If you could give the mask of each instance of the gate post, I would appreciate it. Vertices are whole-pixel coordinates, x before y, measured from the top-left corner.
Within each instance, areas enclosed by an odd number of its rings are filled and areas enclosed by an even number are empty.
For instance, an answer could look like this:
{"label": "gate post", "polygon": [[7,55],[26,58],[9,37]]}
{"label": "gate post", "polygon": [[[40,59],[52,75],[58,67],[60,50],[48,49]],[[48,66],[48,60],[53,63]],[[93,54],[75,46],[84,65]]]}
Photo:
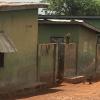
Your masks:
{"label": "gate post", "polygon": [[53,83],[56,84],[56,78],[57,74],[56,76],[57,72],[57,44],[55,43],[53,43],[54,47],[53,58]]}
{"label": "gate post", "polygon": [[76,42],[76,70],[75,74],[77,77],[78,73],[78,44]]}
{"label": "gate post", "polygon": [[98,45],[96,43],[96,51],[95,62],[95,72],[96,74],[97,66],[97,61],[98,63],[97,58],[97,51]]}

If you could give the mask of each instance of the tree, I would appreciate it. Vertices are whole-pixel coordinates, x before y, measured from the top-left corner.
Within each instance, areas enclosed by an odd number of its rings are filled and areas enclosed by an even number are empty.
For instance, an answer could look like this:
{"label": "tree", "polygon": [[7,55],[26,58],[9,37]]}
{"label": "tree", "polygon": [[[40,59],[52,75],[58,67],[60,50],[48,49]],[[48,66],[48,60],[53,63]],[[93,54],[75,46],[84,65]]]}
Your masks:
{"label": "tree", "polygon": [[45,14],[54,15],[64,15],[75,16],[79,16],[79,15],[83,16],[87,15],[85,16],[92,16],[90,15],[94,16],[92,15],[96,16],[94,15],[100,15],[100,4],[99,0],[98,2],[95,0],[42,0],[42,2],[46,2],[51,4],[50,5],[47,9],[44,9],[45,13]]}

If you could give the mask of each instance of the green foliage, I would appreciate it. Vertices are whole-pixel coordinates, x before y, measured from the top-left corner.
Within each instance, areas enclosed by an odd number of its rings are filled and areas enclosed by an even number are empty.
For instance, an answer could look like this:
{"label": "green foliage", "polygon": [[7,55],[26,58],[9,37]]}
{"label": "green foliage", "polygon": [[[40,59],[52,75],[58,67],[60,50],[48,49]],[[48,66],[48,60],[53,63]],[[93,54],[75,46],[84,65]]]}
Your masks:
{"label": "green foliage", "polygon": [[46,9],[44,9],[45,13],[45,14],[54,15],[64,15],[75,16],[78,15],[76,16],[80,15],[83,16],[81,15],[86,16],[84,15],[88,16],[95,15],[93,16],[98,15],[100,15],[100,1],[92,0],[42,0],[42,2],[46,2],[50,3],[50,6]]}

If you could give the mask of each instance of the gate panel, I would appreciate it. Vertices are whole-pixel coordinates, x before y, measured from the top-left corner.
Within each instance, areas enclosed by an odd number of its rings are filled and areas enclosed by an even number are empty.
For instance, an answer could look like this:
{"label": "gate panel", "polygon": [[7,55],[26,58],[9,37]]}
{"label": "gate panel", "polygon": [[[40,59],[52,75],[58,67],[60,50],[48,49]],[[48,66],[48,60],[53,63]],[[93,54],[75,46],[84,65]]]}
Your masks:
{"label": "gate panel", "polygon": [[61,81],[59,80],[62,80],[64,76],[64,43],[59,43],[56,45],[58,49],[57,61],[58,59],[57,66],[57,77],[56,77],[59,82]]}
{"label": "gate panel", "polygon": [[40,44],[39,47],[39,58],[38,56],[39,60],[38,62],[39,70],[39,77],[41,82],[47,82],[49,85],[49,83],[53,83],[55,80],[55,74],[56,70],[55,65],[56,67],[56,60],[55,62],[56,58],[56,49],[57,51],[55,44]]}
{"label": "gate panel", "polygon": [[[96,63],[95,63],[95,58],[96,58],[96,50],[94,50],[96,48],[89,45],[88,45],[88,48],[85,48],[85,49],[83,48],[83,50],[79,49],[79,52],[78,52],[78,75],[93,76],[95,74],[95,65]],[[93,49],[94,48],[94,49]]]}
{"label": "gate panel", "polygon": [[69,44],[65,44],[65,54],[64,67],[64,77],[68,77],[75,76],[76,72],[76,67],[77,69],[76,65],[77,67],[76,60],[76,44],[75,43],[71,43]]}
{"label": "gate panel", "polygon": [[99,73],[100,73],[100,44],[97,44],[97,65],[96,72]]}

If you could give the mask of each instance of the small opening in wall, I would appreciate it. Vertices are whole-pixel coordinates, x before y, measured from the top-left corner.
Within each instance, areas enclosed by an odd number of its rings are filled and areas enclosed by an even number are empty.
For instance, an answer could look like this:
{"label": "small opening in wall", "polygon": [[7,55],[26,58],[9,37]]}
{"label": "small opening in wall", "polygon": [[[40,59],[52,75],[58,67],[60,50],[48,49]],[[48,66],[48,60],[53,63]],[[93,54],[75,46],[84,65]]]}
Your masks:
{"label": "small opening in wall", "polygon": [[0,53],[0,68],[4,67],[4,53]]}

